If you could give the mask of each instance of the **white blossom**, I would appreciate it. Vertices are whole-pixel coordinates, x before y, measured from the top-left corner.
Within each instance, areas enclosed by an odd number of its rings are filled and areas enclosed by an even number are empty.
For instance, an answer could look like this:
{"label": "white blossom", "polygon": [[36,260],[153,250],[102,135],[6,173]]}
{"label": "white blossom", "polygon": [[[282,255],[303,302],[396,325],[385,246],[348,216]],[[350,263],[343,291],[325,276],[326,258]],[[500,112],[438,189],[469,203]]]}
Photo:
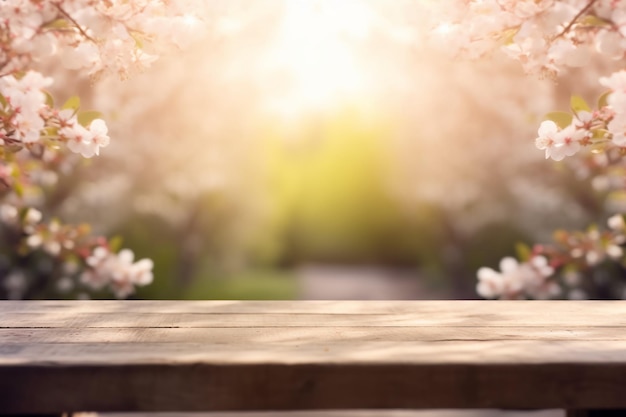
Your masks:
{"label": "white blossom", "polygon": [[43,216],[42,212],[34,208],[29,208],[26,212],[24,218],[24,223],[27,225],[34,225],[38,223],[42,220]]}
{"label": "white blossom", "polygon": [[513,258],[507,257],[503,258],[500,263],[500,272],[494,270],[486,267],[480,268],[477,273],[478,277],[477,291],[480,296],[487,298],[522,298],[526,296],[531,296],[535,298],[549,297],[553,297],[557,295],[559,290],[552,281],[547,280],[554,272],[553,268],[549,266],[546,258],[542,256],[535,256],[527,262],[520,263]]}
{"label": "white blossom", "polygon": [[626,223],[623,216],[619,214],[617,214],[610,217],[607,222],[608,226],[613,230],[618,231],[624,231],[626,228]]}
{"label": "white blossom", "polygon": [[535,141],[536,147],[541,150],[545,150],[545,154],[546,160],[552,156],[553,149],[557,142],[558,127],[554,121],[547,120],[542,122],[538,130],[538,136]]}
{"label": "white blossom", "polygon": [[81,282],[91,288],[98,290],[108,285],[114,293],[117,298],[124,298],[133,293],[136,286],[142,286],[150,284],[153,279],[153,262],[148,259],[144,259],[134,262],[134,255],[132,251],[128,249],[124,249],[117,254],[111,252],[106,248],[99,246],[94,249],[91,256],[87,258],[86,262],[92,268],[81,275]]}

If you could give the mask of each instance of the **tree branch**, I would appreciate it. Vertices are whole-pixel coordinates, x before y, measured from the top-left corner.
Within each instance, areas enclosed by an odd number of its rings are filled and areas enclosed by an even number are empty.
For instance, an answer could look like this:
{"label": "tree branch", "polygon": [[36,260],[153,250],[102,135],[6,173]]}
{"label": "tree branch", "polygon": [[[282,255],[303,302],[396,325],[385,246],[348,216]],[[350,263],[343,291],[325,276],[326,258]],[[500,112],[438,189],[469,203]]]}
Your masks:
{"label": "tree branch", "polygon": [[86,32],[80,25],[77,21],[72,18],[59,4],[55,4],[56,7],[62,15],[75,25],[75,26],[82,35],[89,40],[95,43],[95,40],[89,35]]}
{"label": "tree branch", "polygon": [[594,4],[598,0],[590,0],[588,4],[576,14],[576,15],[569,23],[555,38],[555,39],[560,37],[567,33],[582,15],[584,15]]}

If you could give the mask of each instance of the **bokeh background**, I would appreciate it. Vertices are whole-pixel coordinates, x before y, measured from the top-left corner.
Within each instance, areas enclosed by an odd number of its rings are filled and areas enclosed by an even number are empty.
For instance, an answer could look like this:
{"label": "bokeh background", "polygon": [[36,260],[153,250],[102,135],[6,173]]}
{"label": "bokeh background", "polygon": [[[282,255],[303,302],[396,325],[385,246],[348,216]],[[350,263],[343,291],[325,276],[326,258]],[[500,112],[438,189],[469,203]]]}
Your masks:
{"label": "bokeh background", "polygon": [[[618,210],[623,200],[615,196],[607,203],[601,183],[581,179],[575,166],[547,161],[534,145],[535,132],[545,112],[567,108],[571,89],[593,99],[597,82],[594,69],[569,73],[556,80],[525,76],[518,64],[498,53],[473,60],[449,54],[451,39],[432,31],[423,11],[431,5],[423,1],[367,1],[238,0],[209,2],[209,17],[194,23],[203,34],[180,53],[159,60],[151,70],[129,80],[80,80],[72,73],[60,72],[54,93],[61,98],[78,93],[84,102],[106,114],[113,143],[98,157],[63,175],[46,209],[70,222],[90,221],[97,232],[117,236],[139,256],[155,260],[155,283],[139,289],[134,298],[169,299],[370,299],[475,298],[476,270],[482,266],[496,266],[501,257],[514,254],[516,242],[545,242],[557,228],[580,228],[603,218],[607,204]],[[68,289],[49,296],[73,298],[77,295]]]}

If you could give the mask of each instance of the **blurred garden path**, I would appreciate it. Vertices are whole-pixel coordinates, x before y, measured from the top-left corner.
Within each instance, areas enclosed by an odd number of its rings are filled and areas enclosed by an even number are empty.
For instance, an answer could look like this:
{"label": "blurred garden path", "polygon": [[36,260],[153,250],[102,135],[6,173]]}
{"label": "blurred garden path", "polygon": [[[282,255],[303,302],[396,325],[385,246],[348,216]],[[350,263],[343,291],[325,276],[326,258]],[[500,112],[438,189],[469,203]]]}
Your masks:
{"label": "blurred garden path", "polygon": [[393,268],[381,266],[358,266],[348,265],[344,266],[316,264],[311,264],[299,268],[296,273],[298,284],[299,295],[301,299],[350,300],[400,300],[423,299],[444,299],[451,297],[442,290],[438,292],[428,288],[420,282],[419,274],[416,269],[404,268]]}

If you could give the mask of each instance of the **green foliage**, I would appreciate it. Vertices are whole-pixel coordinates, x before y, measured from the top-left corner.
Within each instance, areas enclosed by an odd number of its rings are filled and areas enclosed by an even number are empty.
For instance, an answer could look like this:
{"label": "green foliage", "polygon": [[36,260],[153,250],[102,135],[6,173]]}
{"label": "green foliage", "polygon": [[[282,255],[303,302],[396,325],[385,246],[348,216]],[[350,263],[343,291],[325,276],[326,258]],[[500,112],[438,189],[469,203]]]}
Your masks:
{"label": "green foliage", "polygon": [[599,128],[598,129],[594,129],[592,132],[593,134],[592,138],[595,139],[603,139],[607,138],[609,134],[610,134],[608,130]]}
{"label": "green foliage", "polygon": [[480,267],[487,266],[496,267],[502,258],[515,254],[520,255],[520,248],[523,256],[525,256],[526,248],[522,249],[516,242],[529,241],[533,239],[516,225],[508,222],[498,222],[486,226],[476,231],[470,240],[460,249],[463,254],[464,262],[461,266],[460,272],[467,274],[466,279],[475,286],[476,272]]}
{"label": "green foliage", "polygon": [[102,118],[103,117],[102,113],[92,110],[88,110],[90,111],[83,111],[78,113],[77,117],[78,123],[85,127],[88,127],[93,120]]}
{"label": "green foliage", "polygon": [[[185,252],[181,248],[177,230],[157,217],[145,216],[133,218],[120,229],[120,235],[124,236],[124,245],[133,248],[137,258],[150,257],[154,262],[154,282],[149,286],[138,288],[135,298],[146,299],[291,299],[298,297],[294,273],[273,268],[244,268],[227,271],[219,266],[214,260],[214,253],[202,252],[190,282],[181,282],[179,272],[181,266],[187,261]],[[113,245],[120,241],[121,237],[110,239]]]}
{"label": "green foliage", "polygon": [[130,35],[135,42],[137,48],[142,49],[144,48],[144,44],[142,38],[141,40],[141,35],[139,32],[133,31],[129,31]]}
{"label": "green foliage", "polygon": [[47,23],[43,26],[43,28],[48,29],[64,29],[71,28],[72,24],[65,19],[63,18],[59,18]]}
{"label": "green foliage", "polygon": [[513,28],[503,31],[501,35],[501,40],[504,45],[510,45],[514,43],[514,40],[515,36],[519,31],[519,27],[515,27],[517,28]]}
{"label": "green foliage", "polygon": [[598,100],[598,108],[600,109],[604,107],[608,106],[608,98],[612,91],[607,91],[600,96]]}
{"label": "green foliage", "polygon": [[590,112],[591,110],[590,106],[587,103],[582,97],[576,95],[572,95],[570,99],[570,106],[572,110],[576,113],[580,112],[581,111],[585,111]]}
{"label": "green foliage", "polygon": [[[122,239],[125,247],[132,248],[136,259],[149,258],[154,261],[154,282],[148,286],[139,288],[137,294],[138,298],[153,299],[163,299],[179,297],[180,290],[176,280],[177,276],[176,269],[178,258],[178,243],[171,228],[163,220],[150,216],[131,217],[116,231],[115,235]],[[112,239],[114,246],[116,238]]]}
{"label": "green foliage", "polygon": [[12,185],[13,193],[14,191],[16,195],[21,198],[24,196],[25,188],[24,190],[24,185],[19,181],[15,181]]}
{"label": "green foliage", "polygon": [[54,100],[51,94],[47,91],[43,90],[43,91],[45,95],[45,104],[51,108],[55,107],[54,106]]}
{"label": "green foliage", "polygon": [[72,96],[63,104],[62,109],[70,109],[75,111],[73,112],[77,112],[80,106],[80,98],[77,96]]}
{"label": "green foliage", "polygon": [[437,258],[436,249],[439,243],[440,214],[434,207],[424,204],[420,207],[405,208],[390,189],[393,161],[387,146],[391,133],[390,127],[380,121],[362,120],[360,115],[346,111],[340,115],[316,124],[313,140],[304,132],[298,137],[287,140],[281,137],[275,138],[268,166],[272,169],[271,190],[279,214],[270,232],[281,247],[271,249],[286,265],[306,262],[409,264],[414,265],[433,261]]}
{"label": "green foliage", "polygon": [[580,25],[592,27],[602,27],[611,26],[612,23],[595,15],[591,15],[589,14],[580,19],[578,22]]}
{"label": "green foliage", "polygon": [[573,119],[573,115],[566,112],[557,111],[555,112],[551,112],[546,114],[545,119],[553,121],[559,128],[564,128],[570,125]]}
{"label": "green foliage", "polygon": [[279,270],[248,269],[232,273],[220,273],[209,268],[199,276],[195,283],[184,292],[182,298],[189,299],[254,300],[289,300],[298,298],[296,278],[294,272]]}
{"label": "green foliage", "polygon": [[121,248],[122,250],[123,241],[123,237],[119,235],[117,235],[109,239],[109,249],[113,252],[118,252]]}
{"label": "green foliage", "polygon": [[525,262],[530,260],[532,256],[532,251],[530,247],[526,244],[521,242],[518,242],[515,246],[516,253],[517,257],[520,261]]}

